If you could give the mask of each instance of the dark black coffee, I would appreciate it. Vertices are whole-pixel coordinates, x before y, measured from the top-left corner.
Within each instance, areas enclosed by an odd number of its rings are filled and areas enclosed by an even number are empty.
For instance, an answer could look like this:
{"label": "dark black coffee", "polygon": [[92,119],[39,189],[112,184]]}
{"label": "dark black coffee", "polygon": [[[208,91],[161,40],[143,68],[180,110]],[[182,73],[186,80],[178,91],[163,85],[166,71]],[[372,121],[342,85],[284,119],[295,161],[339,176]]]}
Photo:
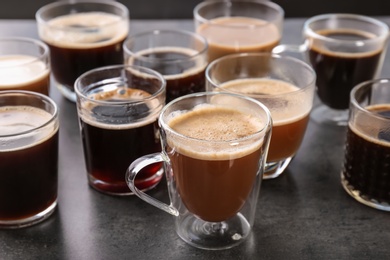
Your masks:
{"label": "dark black coffee", "polygon": [[[382,49],[361,53],[358,48],[362,48],[351,43],[349,47],[341,46],[336,46],[333,48],[326,49],[322,46],[318,46],[314,43],[309,50],[309,56],[310,62],[317,74],[317,89],[319,97],[324,104],[334,109],[346,109],[349,107],[350,93],[351,89],[356,85],[364,81],[372,79],[378,71],[381,61]],[[372,38],[373,35],[362,31],[350,30],[324,30],[315,32],[326,37],[339,40],[350,41],[366,40]]]}

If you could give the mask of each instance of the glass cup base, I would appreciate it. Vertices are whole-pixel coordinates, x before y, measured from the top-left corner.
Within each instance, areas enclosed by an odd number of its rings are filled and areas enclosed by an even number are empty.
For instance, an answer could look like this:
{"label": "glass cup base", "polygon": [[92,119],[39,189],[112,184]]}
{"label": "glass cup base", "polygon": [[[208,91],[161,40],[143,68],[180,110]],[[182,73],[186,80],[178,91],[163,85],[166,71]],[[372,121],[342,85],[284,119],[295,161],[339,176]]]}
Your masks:
{"label": "glass cup base", "polygon": [[[96,178],[89,174],[88,176],[89,185],[93,188],[98,191],[109,195],[122,196],[135,195],[129,188],[125,180],[124,176],[124,183],[111,183],[105,182]],[[164,171],[162,168],[153,175],[145,179],[135,180],[135,184],[138,188],[140,190],[144,192],[152,189],[156,187],[160,182],[163,175]]]}
{"label": "glass cup base", "polygon": [[348,122],[349,113],[349,109],[342,110],[338,110],[332,109],[324,105],[317,106],[319,107],[314,108],[312,112],[311,113],[311,118],[316,122],[320,124],[324,124],[338,126],[346,126]]}
{"label": "glass cup base", "polygon": [[15,229],[22,228],[34,225],[39,223],[45,220],[51,216],[55,210],[57,205],[57,200],[56,200],[47,208],[43,211],[33,216],[23,219],[8,221],[6,221],[0,220],[0,229]]}
{"label": "glass cup base", "polygon": [[341,183],[346,192],[357,201],[367,206],[377,209],[385,211],[390,211],[390,204],[385,202],[380,202],[376,200],[363,195],[362,195],[360,191],[355,189],[352,185],[350,185],[348,181],[344,178],[343,174],[341,174]]}
{"label": "glass cup base", "polygon": [[69,88],[61,84],[57,83],[56,84],[57,88],[63,96],[67,98],[70,101],[75,103],[77,99],[75,92],[70,90]]}
{"label": "glass cup base", "polygon": [[211,250],[219,250],[231,248],[238,245],[246,239],[251,231],[250,223],[246,219],[241,213],[237,213],[234,217],[222,222],[207,222],[200,219],[191,214],[184,216],[178,221],[176,223],[176,231],[180,238],[184,240],[187,243],[197,248]]}
{"label": "glass cup base", "polygon": [[282,174],[292,160],[292,157],[290,157],[286,159],[278,162],[272,162],[268,163],[268,161],[265,166],[265,170],[263,176],[263,180],[276,178]]}

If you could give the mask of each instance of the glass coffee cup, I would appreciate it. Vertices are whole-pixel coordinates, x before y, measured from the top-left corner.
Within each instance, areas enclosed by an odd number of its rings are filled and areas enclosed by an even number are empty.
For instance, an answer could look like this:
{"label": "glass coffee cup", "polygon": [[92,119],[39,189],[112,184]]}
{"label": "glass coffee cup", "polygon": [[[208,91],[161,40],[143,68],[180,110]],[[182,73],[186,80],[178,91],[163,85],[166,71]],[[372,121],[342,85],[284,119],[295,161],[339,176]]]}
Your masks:
{"label": "glass coffee cup", "polygon": [[283,173],[298,150],[302,142],[308,123],[313,102],[316,75],[312,68],[307,64],[296,58],[284,56],[280,56],[268,53],[242,53],[227,55],[210,63],[206,71],[206,87],[208,91],[217,92],[227,92],[241,94],[255,99],[263,103],[270,111],[272,116],[273,124],[272,136],[264,176],[265,180],[275,178]]}
{"label": "glass coffee cup", "polygon": [[[149,203],[175,216],[175,225],[177,234],[186,242],[193,246],[204,249],[223,249],[230,248],[244,241],[252,230],[256,208],[271,132],[272,121],[268,109],[262,104],[254,99],[229,93],[210,93],[205,92],[187,95],[176,99],[165,106],[159,117],[162,152],[143,156],[132,163],[127,171],[126,178],[128,185],[135,195]],[[143,168],[158,162],[163,162],[171,203],[168,205],[155,199],[138,189],[135,184],[136,177]]]}

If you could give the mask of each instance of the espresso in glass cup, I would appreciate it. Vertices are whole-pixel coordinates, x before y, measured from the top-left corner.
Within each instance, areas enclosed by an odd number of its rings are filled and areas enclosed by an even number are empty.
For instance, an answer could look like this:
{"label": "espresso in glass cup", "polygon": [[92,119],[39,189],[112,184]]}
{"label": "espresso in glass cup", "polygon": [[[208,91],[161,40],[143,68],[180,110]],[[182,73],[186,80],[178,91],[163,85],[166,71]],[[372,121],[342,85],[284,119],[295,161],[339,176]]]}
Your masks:
{"label": "espresso in glass cup", "polygon": [[298,150],[304,137],[313,103],[316,76],[312,68],[307,64],[297,59],[291,57],[274,55],[267,53],[243,53],[241,54],[231,54],[218,59],[211,63],[206,70],[206,87],[208,91],[215,92],[227,92],[241,94],[255,99],[263,103],[270,110],[273,122],[272,136],[264,176],[265,179],[275,178],[283,173]]}
{"label": "espresso in glass cup", "polygon": [[[161,74],[147,68],[135,66],[117,65],[99,68],[89,71],[80,76],[76,81],[75,86],[77,97],[77,105],[82,141],[84,150],[86,169],[90,186],[101,192],[113,195],[127,195],[132,194],[125,181],[125,173],[129,164],[139,157],[154,152],[161,151],[157,118],[165,102],[165,81]],[[162,176],[161,164],[155,164],[144,170],[138,177],[135,183],[140,190],[150,190],[158,184]]]}
{"label": "espresso in glass cup", "polygon": [[270,52],[279,43],[282,36],[282,31],[284,12],[280,6],[270,1],[252,0],[218,0],[216,1],[204,1],[200,3],[195,7],[193,12],[196,32],[206,38],[209,44],[208,53],[208,58],[209,62],[225,55],[240,52]]}
{"label": "espresso in glass cup", "polygon": [[[203,92],[188,95],[178,98],[166,105],[159,116],[162,152],[146,155],[133,162],[128,169],[126,177],[130,189],[139,197],[149,203],[175,216],[175,225],[177,234],[186,242],[195,247],[214,250],[230,248],[244,241],[252,230],[256,208],[271,132],[272,121],[268,109],[258,101],[244,96],[227,93],[211,93]],[[135,181],[144,168],[157,162],[163,162],[171,203],[168,205],[153,198],[138,189],[135,185]]]}
{"label": "espresso in glass cup", "polygon": [[46,95],[49,95],[50,85],[50,73],[49,50],[46,44],[40,41],[34,39],[17,37],[9,37],[5,38],[0,38],[0,90],[24,90],[36,92]]}
{"label": "espresso in glass cup", "polygon": [[28,91],[0,91],[0,217],[0,228],[18,228],[33,225],[46,219],[55,211],[57,204],[58,170],[58,133],[59,129],[58,110],[56,104],[47,96],[39,93]]}
{"label": "espresso in glass cup", "polygon": [[49,4],[39,9],[36,14],[39,36],[50,47],[50,58],[52,71],[56,85],[63,95],[70,100],[76,102],[76,97],[74,91],[74,84],[76,79],[85,72],[98,67],[123,63],[123,54],[122,45],[129,31],[129,11],[125,6],[118,2],[114,1],[92,0],[73,1],[58,1]]}
{"label": "espresso in glass cup", "polygon": [[378,79],[364,82],[351,89],[350,110],[345,148],[345,156],[341,174],[341,182],[344,188],[353,198],[362,203],[371,207],[382,210],[390,211],[390,104],[390,79]]}
{"label": "espresso in glass cup", "polygon": [[154,30],[130,36],[124,43],[125,63],[131,65],[135,65],[147,67],[155,70],[159,72],[163,75],[167,82],[166,91],[166,101],[167,103],[178,97],[188,94],[205,91],[205,69],[207,65],[207,41],[203,37],[192,32],[177,30]]}

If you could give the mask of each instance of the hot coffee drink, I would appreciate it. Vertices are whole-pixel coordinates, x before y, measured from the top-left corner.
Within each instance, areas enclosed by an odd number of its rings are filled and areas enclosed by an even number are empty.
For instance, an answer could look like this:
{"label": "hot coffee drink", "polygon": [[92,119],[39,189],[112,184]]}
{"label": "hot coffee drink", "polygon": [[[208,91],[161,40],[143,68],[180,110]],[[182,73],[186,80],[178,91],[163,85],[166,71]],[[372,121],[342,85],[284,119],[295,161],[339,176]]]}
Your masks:
{"label": "hot coffee drink", "polygon": [[50,75],[50,71],[47,65],[36,57],[24,55],[5,55],[0,57],[0,90],[27,90],[41,93],[45,95],[49,95]]}
{"label": "hot coffee drink", "polygon": [[[109,104],[111,102],[134,100],[145,98],[151,95],[143,90],[123,87],[119,87],[114,90],[90,95],[90,97],[97,101],[107,102],[107,104],[86,104],[89,108],[82,108],[92,112],[91,114],[83,113],[80,118],[81,134],[83,145],[87,170],[91,185],[96,189],[107,193],[116,194],[122,194],[131,193],[125,181],[125,173],[128,166],[136,159],[147,154],[161,151],[158,131],[157,118],[158,114],[148,113],[149,109],[146,104],[141,104],[129,108],[125,105],[114,106]],[[152,178],[161,169],[161,164],[155,164],[145,169],[139,176],[137,187],[142,190],[154,187],[160,181],[161,176]],[[122,121],[124,118],[126,122]]]}
{"label": "hot coffee drink", "polygon": [[[345,152],[344,166],[342,170],[342,183],[351,190],[359,193],[359,196],[369,201],[375,201],[379,204],[390,205],[390,155],[390,134],[388,129],[376,130],[375,134],[372,129],[382,129],[380,126],[371,127],[370,122],[363,122],[371,128],[366,127],[363,131],[359,130],[350,123],[348,128]],[[384,116],[390,119],[390,105],[375,105],[366,107],[367,110]]]}
{"label": "hot coffee drink", "polygon": [[[184,139],[167,136],[167,150],[178,191],[183,202],[189,211],[203,220],[210,222],[218,222],[226,220],[235,215],[242,207],[253,187],[254,180],[259,171],[261,155],[265,152],[262,148],[263,140],[258,140],[244,146],[230,146],[225,149],[215,143],[232,140],[236,140],[242,137],[257,133],[263,129],[265,124],[260,119],[232,108],[209,105],[202,105],[188,112],[175,114],[168,123],[173,130],[189,138]],[[190,139],[203,140],[210,145],[197,146],[192,143]]]}
{"label": "hot coffee drink", "polygon": [[276,162],[290,157],[294,155],[300,146],[308,123],[311,104],[311,99],[298,95],[285,95],[288,93],[299,91],[300,88],[281,80],[258,78],[248,78],[229,81],[220,85],[221,89],[250,96],[255,95],[257,99],[267,106],[270,110],[273,122],[272,133],[267,162]]}
{"label": "hot coffee drink", "polygon": [[99,67],[123,63],[123,56],[122,45],[128,33],[128,20],[124,19],[117,15],[101,12],[88,12],[84,13],[78,13],[60,16],[48,21],[47,25],[40,27],[39,33],[42,40],[46,42],[50,49],[51,66],[54,77],[59,84],[73,92],[73,85],[78,76],[87,71]]}
{"label": "hot coffee drink", "polygon": [[142,66],[150,68],[162,74],[166,80],[166,101],[167,103],[178,97],[188,94],[205,91],[205,70],[207,63],[205,59],[201,57],[194,59],[193,56],[198,55],[197,51],[189,48],[175,47],[159,47],[138,52],[133,56],[128,59],[128,64]]}
{"label": "hot coffee drink", "polygon": [[279,44],[281,37],[278,27],[274,24],[264,20],[246,17],[223,17],[210,20],[209,22],[201,25],[197,28],[197,33],[198,33],[208,39],[209,46],[208,51],[209,62],[225,55],[240,52],[271,52],[272,49]]}
{"label": "hot coffee drink", "polygon": [[340,47],[336,45],[333,47],[329,46],[325,48],[315,40],[309,40],[309,56],[310,62],[317,74],[317,88],[318,94],[322,102],[331,108],[336,109],[348,109],[351,89],[356,85],[364,81],[372,79],[376,76],[381,65],[383,49],[378,49],[371,51],[361,52],[361,47],[352,43],[358,41],[362,41],[372,39],[377,36],[365,31],[356,30],[334,29],[328,29],[314,32],[330,39],[341,40],[346,42],[350,41],[349,47],[345,44]]}
{"label": "hot coffee drink", "polygon": [[[34,135],[30,138],[18,139],[17,135],[11,146],[9,141],[5,146],[0,146],[0,224],[3,221],[16,221],[34,216],[56,205],[57,197],[58,125],[53,125],[53,128],[47,128],[38,135]],[[0,108],[0,136],[14,135],[28,131],[41,126],[47,122],[52,118],[51,114],[43,110],[28,106],[4,106]]]}

